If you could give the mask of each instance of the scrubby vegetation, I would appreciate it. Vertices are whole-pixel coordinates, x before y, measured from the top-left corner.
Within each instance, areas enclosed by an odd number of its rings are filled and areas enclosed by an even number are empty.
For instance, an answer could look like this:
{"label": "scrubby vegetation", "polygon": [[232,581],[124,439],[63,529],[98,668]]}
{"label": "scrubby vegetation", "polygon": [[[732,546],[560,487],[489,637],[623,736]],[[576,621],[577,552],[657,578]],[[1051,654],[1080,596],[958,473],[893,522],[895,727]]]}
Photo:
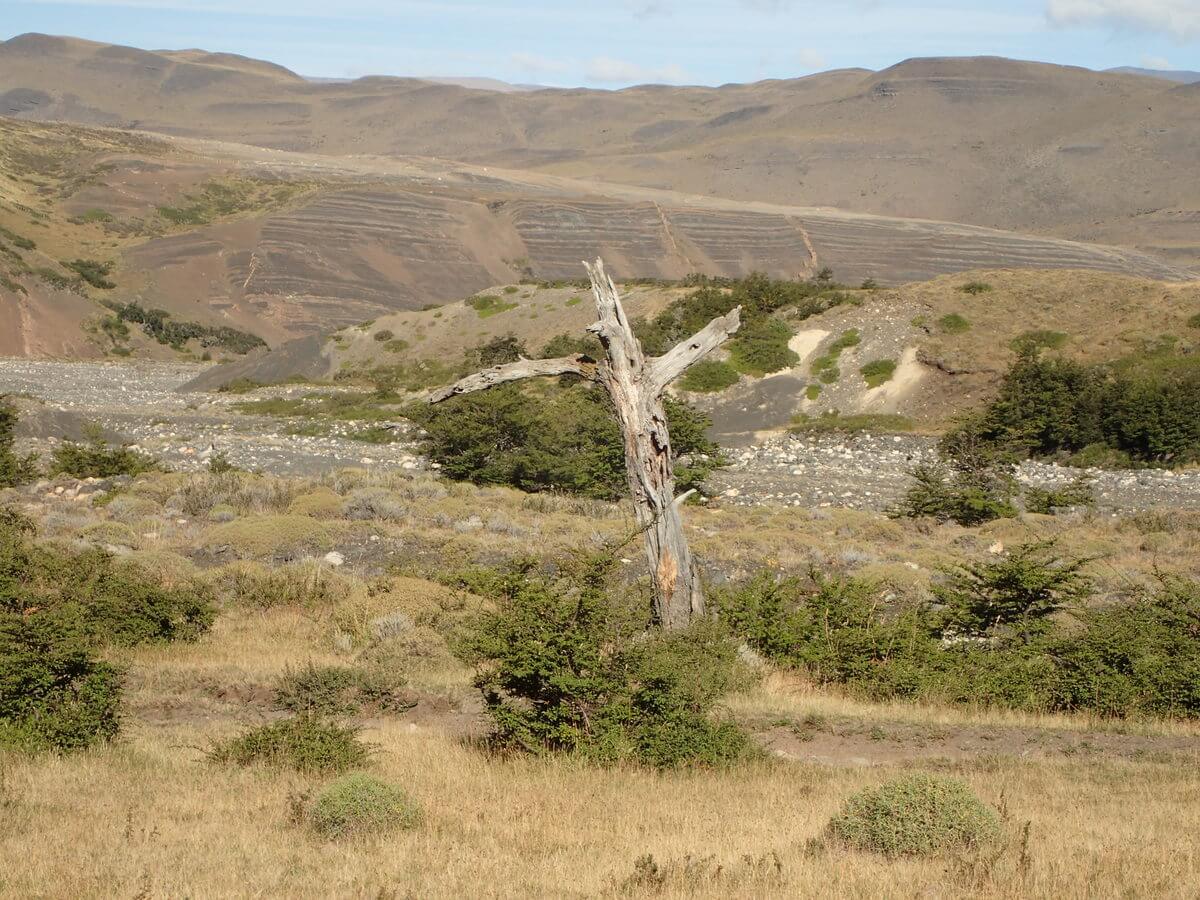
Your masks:
{"label": "scrubby vegetation", "polygon": [[119,323],[132,322],[139,325],[145,333],[159,343],[180,351],[188,341],[195,340],[204,348],[218,347],[237,354],[245,354],[253,350],[267,345],[260,337],[228,326],[207,326],[192,322],[173,321],[170,313],[161,309],[141,307],[137,302],[125,304],[114,303],[108,304]]}
{"label": "scrubby vegetation", "polygon": [[86,259],[76,259],[62,264],[66,267],[77,273],[85,282],[93,287],[104,290],[111,290],[117,286],[108,277],[113,268],[112,263]]}
{"label": "scrubby vegetation", "polygon": [[208,751],[208,758],[215,763],[243,766],[261,765],[273,768],[291,769],[308,774],[326,774],[343,772],[363,766],[369,759],[371,748],[360,740],[357,730],[314,715],[302,715],[255,727],[225,741],[215,743]]}
{"label": "scrubby vegetation", "polygon": [[971,326],[970,322],[963,315],[956,313],[948,313],[938,319],[937,324],[942,331],[947,334],[960,334],[970,330]]}
{"label": "scrubby vegetation", "polygon": [[277,682],[274,689],[274,702],[277,707],[295,713],[330,717],[360,714],[365,711],[384,712],[398,712],[412,707],[414,703],[403,694],[405,681],[401,673],[381,667],[318,666],[310,664],[301,668],[288,670]]}
{"label": "scrubby vegetation", "polygon": [[110,446],[99,428],[93,427],[86,443],[64,442],[53,451],[50,467],[51,474],[66,474],[79,478],[106,478],[123,475],[136,475],[160,468],[158,463],[152,457],[130,448]]}
{"label": "scrubby vegetation", "polygon": [[467,655],[481,667],[477,681],[492,725],[491,740],[497,748],[535,752],[562,751],[603,762],[635,761],[658,767],[727,764],[748,755],[749,739],[734,723],[714,718],[716,704],[736,683],[734,644],[715,622],[700,622],[683,631],[661,632],[651,626],[648,597],[617,583],[615,558],[607,554],[570,563],[551,576],[523,567],[492,581],[492,593],[500,607],[485,618],[468,643]]}
{"label": "scrubby vegetation", "polygon": [[872,360],[859,369],[869,389],[877,388],[891,380],[895,373],[897,365],[895,360],[887,359],[883,360]]}
{"label": "scrubby vegetation", "polygon": [[409,829],[417,827],[423,818],[420,807],[400,788],[366,773],[351,773],[332,782],[321,790],[310,800],[307,796],[298,798],[294,807],[297,819],[312,828],[323,837],[334,839],[364,837],[396,829]]}
{"label": "scrubby vegetation", "polygon": [[211,592],[195,583],[166,587],[142,568],[119,562],[102,550],[72,551],[32,542],[32,523],[0,507],[0,744],[32,749],[75,750],[113,737],[119,729],[122,686],[120,670],[99,658],[97,652],[106,647],[193,639],[209,627],[215,614]]}
{"label": "scrubby vegetation", "polygon": [[0,488],[16,486],[30,480],[37,475],[36,458],[32,456],[22,457],[14,452],[14,433],[18,419],[17,409],[4,395],[0,395]]}
{"label": "scrubby vegetation", "polygon": [[861,333],[856,329],[850,329],[844,332],[829,345],[824,354],[814,359],[810,366],[811,373],[824,383],[829,384],[836,382],[840,377],[840,371],[837,364],[841,354],[844,350],[857,346],[861,341]]}
{"label": "scrubby vegetation", "polygon": [[775,314],[784,314],[791,321],[804,319],[846,302],[849,297],[832,281],[832,276],[805,281],[778,281],[757,273],[740,280],[718,279],[696,276],[683,281],[684,286],[696,286],[697,290],[672,303],[652,320],[634,320],[634,330],[649,355],[659,355],[704,327],[714,318],[725,315],[737,306],[742,306],[742,327],[728,344],[732,366],[739,372],[759,376],[795,365],[799,358],[786,346],[794,331]]}
{"label": "scrubby vegetation", "polygon": [[485,319],[514,309],[519,305],[515,302],[505,302],[500,296],[487,294],[471,297],[466,301],[468,306],[475,310],[480,319]]}
{"label": "scrubby vegetation", "polygon": [[[423,452],[451,478],[482,484],[507,484],[529,492],[560,491],[602,499],[616,499],[626,495],[624,450],[616,420],[605,393],[598,388],[578,382],[507,385],[484,392],[462,396],[438,405],[421,404],[410,407],[406,413],[425,429]],[[718,448],[703,435],[708,419],[686,404],[665,398],[680,489],[696,488],[720,461]]]}
{"label": "scrubby vegetation", "polygon": [[931,600],[888,601],[889,589],[870,580],[812,575],[808,579],[761,576],[738,589],[725,591],[718,600],[723,619],[754,648],[782,664],[796,667],[820,683],[842,684],[870,699],[910,699],[1014,708],[1032,711],[1086,711],[1105,716],[1158,715],[1200,717],[1200,636],[1193,624],[1200,611],[1200,584],[1169,579],[1153,592],[1138,593],[1119,605],[1093,606],[1082,560],[1059,557],[1053,545],[1036,542],[994,562],[969,564],[949,571]]}
{"label": "scrubby vegetation", "polygon": [[1022,455],[1066,459],[1077,453],[1085,460],[1093,459],[1130,464],[1177,465],[1200,461],[1200,356],[1178,352],[1171,341],[1164,341],[1138,354],[1108,364],[1092,366],[1040,354],[1035,347],[1026,347],[1005,376],[996,399],[959,429],[959,433],[984,444]]}
{"label": "scrubby vegetation", "polygon": [[1000,820],[996,813],[981,802],[961,780],[922,773],[913,773],[856,794],[847,799],[840,812],[830,821],[826,833],[830,840],[850,848],[880,853],[888,857],[923,856],[963,849],[972,849],[997,841],[1001,835]]}
{"label": "scrubby vegetation", "polygon": [[701,393],[717,393],[739,382],[739,372],[727,362],[716,360],[703,360],[691,366],[678,383],[679,388],[686,391]]}

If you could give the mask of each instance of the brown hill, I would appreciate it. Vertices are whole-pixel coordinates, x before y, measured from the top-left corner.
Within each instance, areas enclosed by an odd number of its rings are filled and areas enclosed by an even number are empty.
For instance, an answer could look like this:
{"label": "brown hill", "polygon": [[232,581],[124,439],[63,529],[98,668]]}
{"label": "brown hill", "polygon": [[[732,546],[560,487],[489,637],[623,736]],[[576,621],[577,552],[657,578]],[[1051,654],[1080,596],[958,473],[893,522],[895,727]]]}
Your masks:
{"label": "brown hill", "polygon": [[0,114],[130,127],[304,152],[428,156],[730,198],[963,222],[1011,230],[1137,246],[1192,266],[1200,264],[1200,239],[1193,225],[1200,209],[1200,90],[1154,78],[992,58],[910,60],[877,74],[848,69],[800,79],[710,88],[639,87],[621,91],[561,90],[503,93],[401,78],[366,78],[351,82],[312,83],[276,66],[203,51],[155,53],[69,39],[25,34],[0,45]]}
{"label": "brown hill", "polygon": [[[578,278],[581,259],[602,254],[619,277],[674,279],[695,271],[739,277],[757,269],[778,277],[808,277],[828,265],[845,281],[896,283],[984,267],[1089,269],[1184,281],[1188,272],[1136,251],[951,224],[712,198],[425,159],[334,158],[112,130],[0,120],[0,317],[7,325],[0,337],[0,353],[24,355],[95,355],[107,352],[169,353],[166,346],[141,341],[136,327],[127,337],[101,303],[138,303],[167,310],[177,323],[233,327],[275,343],[392,313],[450,301],[491,285],[527,278]],[[80,259],[109,269],[100,282],[89,284],[75,273]],[[219,349],[190,343],[186,349],[219,354]]]}

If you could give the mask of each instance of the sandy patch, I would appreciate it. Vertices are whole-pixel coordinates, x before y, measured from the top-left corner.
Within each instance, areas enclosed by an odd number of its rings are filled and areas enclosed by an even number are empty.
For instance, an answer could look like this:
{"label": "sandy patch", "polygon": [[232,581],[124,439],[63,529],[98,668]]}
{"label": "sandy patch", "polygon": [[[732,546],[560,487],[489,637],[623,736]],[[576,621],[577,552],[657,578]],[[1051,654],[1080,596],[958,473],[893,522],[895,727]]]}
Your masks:
{"label": "sandy patch", "polygon": [[789,340],[788,347],[800,357],[799,365],[803,365],[816,350],[824,339],[830,335],[830,331],[818,329],[809,329],[799,332]]}

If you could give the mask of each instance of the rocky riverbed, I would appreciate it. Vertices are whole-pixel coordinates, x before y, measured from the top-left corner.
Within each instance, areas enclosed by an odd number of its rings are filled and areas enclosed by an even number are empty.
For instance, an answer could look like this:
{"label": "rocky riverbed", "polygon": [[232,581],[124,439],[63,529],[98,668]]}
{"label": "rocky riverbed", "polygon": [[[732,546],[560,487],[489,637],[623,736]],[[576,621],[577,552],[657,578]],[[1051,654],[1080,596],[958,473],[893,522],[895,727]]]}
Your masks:
{"label": "rocky riverbed", "polygon": [[[222,453],[237,466],[280,474],[311,475],[351,465],[413,470],[424,468],[407,423],[395,423],[400,441],[375,445],[351,438],[363,427],[350,423],[329,422],[327,435],[293,434],[297,421],[237,413],[233,405],[247,398],[233,394],[181,393],[176,389],[206,368],[197,364],[142,362],[111,363],[0,359],[0,392],[37,399],[23,429],[22,446],[45,452],[64,436],[76,438],[80,422],[93,421],[161,459],[167,466],[184,471],[203,468],[214,453]],[[935,439],[912,435],[782,436],[755,446],[729,450],[730,465],[710,479],[714,493],[726,504],[885,509],[894,504],[908,484],[906,469],[935,458]],[[1200,472],[1086,470],[1101,507],[1127,509],[1200,508]],[[1025,463],[1018,474],[1026,485],[1061,485],[1081,474],[1079,470],[1041,463]],[[255,396],[299,397],[314,390],[311,385],[288,385],[256,391]]]}

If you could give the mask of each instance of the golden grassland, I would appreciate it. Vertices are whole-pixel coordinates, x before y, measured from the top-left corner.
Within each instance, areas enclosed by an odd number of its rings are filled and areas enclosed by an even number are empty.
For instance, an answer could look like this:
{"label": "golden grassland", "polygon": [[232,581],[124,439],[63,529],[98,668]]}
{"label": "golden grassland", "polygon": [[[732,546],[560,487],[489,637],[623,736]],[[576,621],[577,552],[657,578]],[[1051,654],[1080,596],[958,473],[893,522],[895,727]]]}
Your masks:
{"label": "golden grassland", "polygon": [[[734,769],[663,774],[630,768],[602,769],[566,759],[491,757],[471,739],[481,730],[471,673],[445,649],[447,626],[483,601],[424,579],[426,572],[531,552],[544,557],[612,540],[632,530],[622,507],[346,471],[316,482],[245,476],[147,475],[105,506],[41,498],[26,504],[47,537],[74,540],[125,534],[89,527],[123,519],[141,547],[129,556],[172,577],[202,576],[222,588],[223,608],[211,632],[193,644],[142,647],[113,654],[129,673],[124,733],[114,744],[67,757],[0,755],[0,895],[15,897],[462,897],[581,897],[618,895],[677,897],[1191,897],[1200,878],[1200,727],[1184,722],[1131,722],[866,701],[808,684],[797,675],[767,670],[746,692],[727,697],[726,709],[760,736],[810,721],[822,732],[814,741],[766,742],[774,754]],[[363,840],[328,842],[292,822],[291,798],[320,786],[320,777],[218,766],[204,757],[211,742],[273,717],[269,685],[281,674],[304,663],[348,664],[361,652],[364,622],[396,609],[416,625],[396,656],[419,703],[407,714],[362,720],[363,738],[376,746],[369,769],[408,790],[426,812],[421,828]],[[1163,568],[1196,574],[1198,530],[1187,515],[1031,520],[972,531],[948,525],[920,529],[869,513],[697,508],[687,517],[706,563],[736,575],[761,560],[786,571],[821,565],[894,579],[898,591],[922,591],[937,565],[1021,538],[1025,528],[1058,535],[1070,552],[1110,553],[1095,574],[1112,593]],[[1005,841],[998,848],[920,860],[892,860],[814,842],[847,795],[913,768],[955,773],[1004,815]],[[231,538],[229,524],[314,511],[348,564],[336,573],[307,557],[312,546]],[[993,740],[990,749],[946,755],[947,736],[969,733]],[[845,759],[815,762],[830,731],[855,748]],[[379,515],[348,520],[328,501],[332,492],[361,514],[369,497]],[[217,506],[235,511],[232,523],[209,520]]]}

